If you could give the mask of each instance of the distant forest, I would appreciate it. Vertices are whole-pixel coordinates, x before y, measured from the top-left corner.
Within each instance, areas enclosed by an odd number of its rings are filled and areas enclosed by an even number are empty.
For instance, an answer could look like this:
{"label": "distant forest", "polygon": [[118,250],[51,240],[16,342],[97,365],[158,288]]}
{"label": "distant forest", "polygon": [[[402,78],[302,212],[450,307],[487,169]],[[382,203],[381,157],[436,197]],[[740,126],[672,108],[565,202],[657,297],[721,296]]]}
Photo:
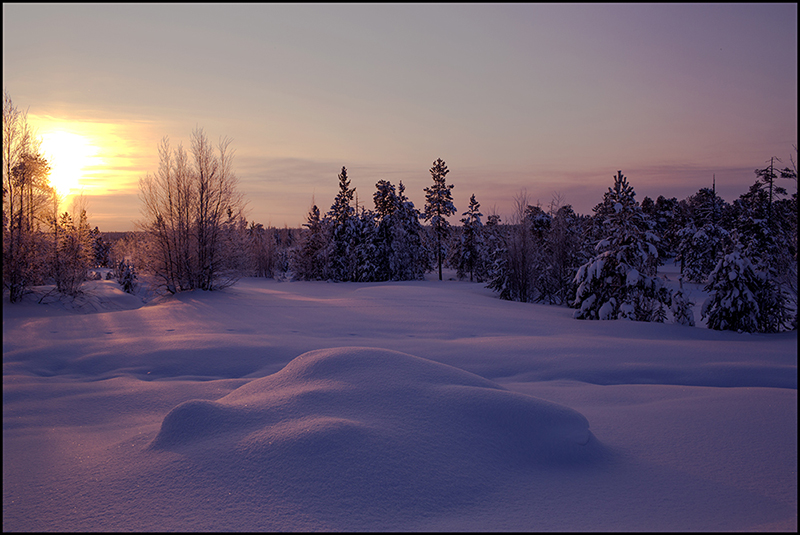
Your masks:
{"label": "distant forest", "polygon": [[[222,289],[244,276],[294,280],[357,282],[419,280],[434,269],[441,281],[444,267],[455,270],[458,278],[484,284],[503,299],[573,307],[576,319],[618,319],[695,324],[694,304],[679,291],[669,291],[656,273],[667,258],[679,262],[682,281],[704,284],[710,296],[700,313],[712,329],[771,333],[797,329],[797,147],[788,167],[775,158],[754,173],[754,184],[730,204],[717,195],[713,184],[684,199],[659,197],[636,200],[634,188],[620,170],[591,215],[579,215],[556,195],[548,206],[532,205],[524,192],[514,197],[514,213],[504,222],[496,213],[484,215],[474,193],[457,226],[447,220],[458,213],[453,203],[446,162],[437,158],[430,169],[432,184],[425,189],[425,205],[419,208],[407,198],[404,184],[377,180],[371,206],[357,205],[345,166],[338,175],[339,190],[326,212],[313,205],[302,228],[274,228],[244,219],[244,196],[238,191],[229,139],[212,146],[202,128],[192,132],[190,149],[171,147],[166,137],[159,147],[159,169],[139,181],[144,216],[133,233],[102,232],[89,226],[86,211],[58,213],[55,193],[48,184],[49,164],[41,153],[24,116],[5,94],[3,114],[3,284],[10,303],[17,302],[35,286],[52,285],[63,295],[76,295],[95,268],[105,266],[126,291],[134,292],[141,277],[163,293]],[[784,186],[793,180],[795,192],[790,194]]]}

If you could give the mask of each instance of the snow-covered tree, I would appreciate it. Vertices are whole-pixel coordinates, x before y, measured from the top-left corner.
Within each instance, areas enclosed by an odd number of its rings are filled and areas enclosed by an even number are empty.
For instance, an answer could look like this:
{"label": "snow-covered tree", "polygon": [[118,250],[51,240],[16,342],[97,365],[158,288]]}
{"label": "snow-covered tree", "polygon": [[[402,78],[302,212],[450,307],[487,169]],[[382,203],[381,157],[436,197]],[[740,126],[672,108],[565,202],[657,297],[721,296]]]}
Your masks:
{"label": "snow-covered tree", "polygon": [[424,219],[431,223],[436,245],[436,255],[439,273],[439,280],[442,280],[442,264],[446,254],[445,247],[449,232],[449,221],[445,218],[457,212],[452,200],[451,190],[455,186],[446,184],[445,177],[450,172],[443,160],[437,159],[430,170],[434,184],[424,190],[426,194],[426,202],[423,214]]}
{"label": "snow-covered tree", "polygon": [[425,231],[419,222],[419,212],[405,195],[405,187],[401,181],[397,189],[389,181],[381,180],[376,185],[376,191],[373,197],[375,205],[374,217],[376,222],[374,252],[374,257],[371,261],[375,268],[374,280],[419,280],[430,267],[428,260],[428,254],[424,247],[422,240]]}
{"label": "snow-covered tree", "polygon": [[75,225],[72,216],[67,212],[63,213],[56,224],[54,235],[54,257],[52,263],[52,275],[55,282],[57,291],[65,295],[76,296],[80,291],[81,285],[87,278],[87,273],[93,262],[94,254],[87,217],[85,210],[81,210],[77,225]]}
{"label": "snow-covered tree", "polygon": [[392,274],[392,280],[420,280],[424,278],[424,273],[431,269],[430,256],[423,243],[424,229],[420,222],[420,212],[408,198],[405,194],[405,187],[402,181],[398,184],[398,203],[396,211],[392,214],[393,224],[392,253],[390,257],[390,270]]}
{"label": "snow-covered tree", "polygon": [[729,233],[719,225],[709,221],[698,230],[692,223],[677,232],[678,241],[676,259],[680,261],[682,268],[681,272],[684,279],[693,282],[704,283],[729,245],[730,240]]}
{"label": "snow-covered tree", "polygon": [[656,244],[658,237],[650,230],[648,222],[635,200],[635,192],[620,171],[614,178],[614,185],[605,195],[602,207],[596,211],[607,236],[596,244],[596,256],[579,268],[575,277],[576,293],[572,305],[578,309],[574,316],[579,319],[630,319],[640,321],[662,321],[665,316],[664,308],[670,304],[670,295],[656,275],[658,254]]}
{"label": "snow-covered tree", "polygon": [[315,204],[309,212],[307,222],[303,225],[305,229],[301,235],[300,244],[290,257],[291,267],[295,279],[302,280],[323,280],[328,278],[328,269],[329,237],[331,229],[330,220],[321,218],[319,208]]}
{"label": "snow-covered tree", "polygon": [[248,270],[254,277],[265,277],[270,278],[274,276],[277,252],[277,246],[275,236],[275,228],[266,228],[260,223],[252,221],[247,229],[247,248],[249,252],[249,261]]}
{"label": "snow-covered tree", "polygon": [[472,193],[467,211],[463,213],[462,226],[457,249],[457,274],[460,279],[469,274],[471,283],[477,275],[477,281],[482,282],[485,272],[485,260],[482,255],[483,249],[483,239],[482,232],[483,226],[481,219],[480,205]]}
{"label": "snow-covered tree", "polygon": [[667,258],[675,254],[677,242],[675,238],[675,233],[680,229],[681,211],[680,204],[676,197],[668,198],[660,194],[654,203],[649,197],[645,197],[641,204],[642,210],[652,223],[654,233],[661,238],[657,244],[660,258]]}
{"label": "snow-covered tree", "polygon": [[346,169],[343,165],[341,172],[338,176],[339,182],[339,190],[327,215],[331,222],[329,265],[329,277],[336,281],[347,281],[352,280],[355,267],[350,245],[354,238],[352,232],[355,227],[350,220],[355,216],[355,209],[351,204],[354,198],[355,188],[350,188],[350,182],[348,178]]}
{"label": "snow-covered tree", "polygon": [[138,276],[134,266],[128,260],[123,260],[116,266],[116,279],[124,292],[133,294],[136,288]]}
{"label": "snow-covered tree", "polygon": [[709,281],[705,289],[710,294],[703,306],[702,317],[707,319],[708,328],[719,330],[731,330],[743,332],[760,332],[759,319],[760,311],[758,294],[761,292],[764,280],[754,268],[750,259],[742,255],[740,245],[735,250],[723,257],[709,276]]}
{"label": "snow-covered tree", "polygon": [[[773,318],[784,318],[775,321],[764,318],[764,328],[773,329],[771,325],[778,321],[782,324],[780,328],[796,328],[797,314],[797,201],[795,193],[790,199],[780,198],[786,195],[785,188],[773,185],[770,190],[769,178],[764,178],[756,169],[759,179],[750,188],[748,192],[742,195],[734,202],[735,226],[736,239],[741,246],[741,254],[752,262],[754,269],[762,275],[765,283],[759,298],[763,298],[762,313]],[[780,313],[773,312],[776,306],[784,308]]]}
{"label": "snow-covered tree", "polygon": [[350,240],[348,250],[351,260],[351,271],[348,280],[356,282],[370,282],[378,280],[378,272],[377,236],[374,212],[362,208],[358,214],[348,220]]}
{"label": "snow-covered tree", "polygon": [[375,207],[375,216],[377,220],[375,252],[375,274],[376,280],[392,280],[395,276],[392,259],[394,248],[395,228],[398,223],[398,211],[400,207],[400,202],[394,185],[384,179],[375,184],[377,189],[373,196]]}
{"label": "snow-covered tree", "polygon": [[695,326],[695,319],[694,312],[692,309],[695,303],[684,296],[682,291],[678,290],[673,294],[671,310],[673,315],[673,323],[689,326]]}

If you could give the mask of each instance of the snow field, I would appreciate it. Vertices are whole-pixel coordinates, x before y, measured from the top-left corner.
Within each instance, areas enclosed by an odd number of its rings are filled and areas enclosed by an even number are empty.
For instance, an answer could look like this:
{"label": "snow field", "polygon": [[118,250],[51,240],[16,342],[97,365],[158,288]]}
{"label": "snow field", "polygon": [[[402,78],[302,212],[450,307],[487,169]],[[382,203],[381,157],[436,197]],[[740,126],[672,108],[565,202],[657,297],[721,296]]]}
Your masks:
{"label": "snow field", "polygon": [[4,368],[3,529],[11,531],[68,530],[795,530],[797,525],[797,334],[750,335],[665,324],[573,320],[571,309],[501,301],[479,284],[451,281],[356,284],[245,279],[223,292],[193,292],[142,304],[118,295],[109,281],[97,281],[89,306],[67,308],[67,304],[3,306]]}

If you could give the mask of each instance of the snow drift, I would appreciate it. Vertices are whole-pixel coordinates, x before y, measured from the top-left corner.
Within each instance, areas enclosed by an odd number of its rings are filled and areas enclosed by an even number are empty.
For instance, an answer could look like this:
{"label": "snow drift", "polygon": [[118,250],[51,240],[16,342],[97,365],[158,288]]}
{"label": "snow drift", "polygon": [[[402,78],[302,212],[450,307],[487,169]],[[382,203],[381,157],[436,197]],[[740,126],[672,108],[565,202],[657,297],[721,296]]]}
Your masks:
{"label": "snow drift", "polygon": [[460,369],[396,351],[359,347],[314,350],[298,356],[278,373],[245,384],[217,401],[191,400],[180,404],[167,414],[151,447],[238,466],[246,464],[247,470],[266,471],[306,490],[332,488],[363,503],[365,498],[395,507],[423,499],[430,507],[446,498],[451,506],[456,493],[467,495],[484,490],[499,469],[582,464],[600,461],[602,447],[592,435],[586,417],[567,407],[508,390],[495,383]]}

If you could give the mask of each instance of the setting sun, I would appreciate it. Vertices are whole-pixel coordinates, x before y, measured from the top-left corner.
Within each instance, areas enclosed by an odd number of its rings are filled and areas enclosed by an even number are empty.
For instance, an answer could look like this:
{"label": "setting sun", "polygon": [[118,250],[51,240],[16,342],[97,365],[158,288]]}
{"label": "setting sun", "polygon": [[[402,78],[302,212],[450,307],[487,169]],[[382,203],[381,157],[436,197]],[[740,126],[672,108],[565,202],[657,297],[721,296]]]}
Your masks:
{"label": "setting sun", "polygon": [[92,164],[92,159],[96,157],[98,150],[85,136],[72,132],[60,130],[42,133],[42,151],[50,163],[52,169],[50,179],[50,183],[57,191],[61,197],[66,197],[72,192],[81,188],[81,179],[86,168]]}

